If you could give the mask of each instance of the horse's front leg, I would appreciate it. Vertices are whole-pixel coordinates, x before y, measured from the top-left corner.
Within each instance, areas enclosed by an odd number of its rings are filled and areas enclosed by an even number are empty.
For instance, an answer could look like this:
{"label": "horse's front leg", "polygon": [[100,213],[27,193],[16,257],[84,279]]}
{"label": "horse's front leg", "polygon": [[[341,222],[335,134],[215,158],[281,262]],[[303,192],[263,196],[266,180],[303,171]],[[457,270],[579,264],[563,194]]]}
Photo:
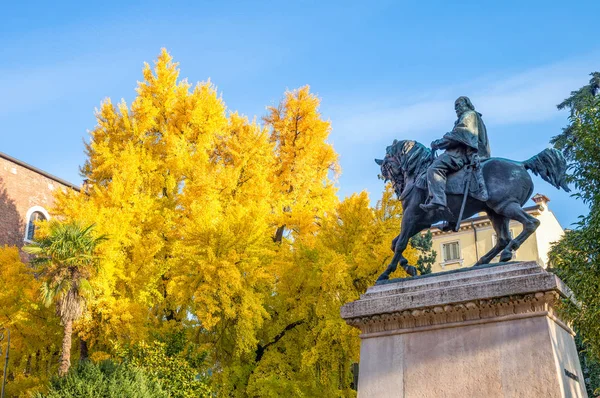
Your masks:
{"label": "horse's front leg", "polygon": [[410,238],[415,234],[424,228],[419,224],[415,223],[415,218],[406,216],[406,214],[402,221],[401,232],[399,236],[395,239],[395,244],[394,255],[386,270],[378,277],[377,281],[388,280],[391,273],[393,273],[397,268],[399,263],[410,276],[417,276],[417,271],[415,267],[408,265],[408,260],[402,255],[408,244]]}
{"label": "horse's front leg", "polygon": [[392,241],[391,247],[391,251],[395,253],[396,249],[396,244],[400,236],[401,235],[397,235]]}

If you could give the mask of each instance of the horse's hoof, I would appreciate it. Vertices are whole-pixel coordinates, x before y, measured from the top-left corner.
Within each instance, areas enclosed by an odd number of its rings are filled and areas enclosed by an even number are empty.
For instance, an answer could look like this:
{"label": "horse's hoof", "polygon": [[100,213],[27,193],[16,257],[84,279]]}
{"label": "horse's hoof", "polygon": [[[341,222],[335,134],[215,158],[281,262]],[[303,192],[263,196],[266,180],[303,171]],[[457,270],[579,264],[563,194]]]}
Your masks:
{"label": "horse's hoof", "polygon": [[389,279],[389,276],[384,273],[380,275],[376,281],[376,283],[378,283],[382,281],[385,281]]}
{"label": "horse's hoof", "polygon": [[511,260],[513,256],[512,252],[506,252],[508,253],[503,252],[500,257],[499,262],[507,262]]}
{"label": "horse's hoof", "polygon": [[405,267],[405,270],[409,276],[414,277],[412,276],[417,276],[417,271],[416,267],[410,265]]}

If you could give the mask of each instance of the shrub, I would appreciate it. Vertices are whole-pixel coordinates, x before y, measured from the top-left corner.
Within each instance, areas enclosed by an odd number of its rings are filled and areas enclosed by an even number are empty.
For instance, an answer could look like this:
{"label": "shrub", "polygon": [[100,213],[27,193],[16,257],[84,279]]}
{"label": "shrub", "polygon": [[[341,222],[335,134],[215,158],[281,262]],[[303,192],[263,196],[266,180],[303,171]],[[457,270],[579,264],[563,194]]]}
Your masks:
{"label": "shrub", "polygon": [[64,377],[55,377],[51,379],[48,394],[38,394],[36,398],[86,398],[90,397],[117,398],[158,398],[169,397],[159,382],[145,374],[143,370],[126,363],[118,364],[109,359],[98,364],[88,361],[81,362],[70,370]]}
{"label": "shrub", "polygon": [[144,371],[149,378],[156,382],[161,383],[168,396],[174,398],[211,397],[211,391],[199,371],[193,367],[187,359],[180,354],[175,354],[167,344],[157,341],[150,344],[142,342],[137,344],[126,352],[126,358],[131,364]]}

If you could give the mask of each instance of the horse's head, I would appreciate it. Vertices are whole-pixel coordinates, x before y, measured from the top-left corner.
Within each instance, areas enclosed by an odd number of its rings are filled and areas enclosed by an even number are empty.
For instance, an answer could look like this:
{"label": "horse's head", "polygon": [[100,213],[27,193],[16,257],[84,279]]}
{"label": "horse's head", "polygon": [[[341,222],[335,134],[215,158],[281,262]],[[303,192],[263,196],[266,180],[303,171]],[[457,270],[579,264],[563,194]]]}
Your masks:
{"label": "horse's head", "polygon": [[394,140],[393,144],[387,147],[384,159],[375,159],[375,161],[381,168],[382,175],[385,181],[391,181],[394,189],[399,198],[404,189],[406,180],[412,180],[426,170],[431,162],[431,150],[426,147],[417,141],[407,140],[398,141]]}

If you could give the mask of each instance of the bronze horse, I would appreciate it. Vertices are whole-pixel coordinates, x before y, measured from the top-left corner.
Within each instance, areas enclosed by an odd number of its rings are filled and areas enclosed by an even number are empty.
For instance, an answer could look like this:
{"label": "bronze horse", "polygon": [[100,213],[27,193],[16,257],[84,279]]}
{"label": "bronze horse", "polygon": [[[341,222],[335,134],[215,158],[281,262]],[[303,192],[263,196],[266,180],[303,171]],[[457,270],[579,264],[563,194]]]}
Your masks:
{"label": "bronze horse", "polygon": [[[486,212],[497,235],[496,245],[477,262],[475,266],[489,263],[501,251],[500,262],[510,261],[514,252],[538,228],[540,221],[525,212],[522,207],[533,193],[533,183],[527,169],[559,189],[570,191],[565,181],[566,162],[562,154],[556,149],[546,149],[528,160],[521,162],[500,158],[490,158],[482,162],[480,166],[488,193],[488,201],[481,201],[468,196],[464,211],[464,219],[482,211]],[[432,160],[432,151],[417,141],[404,140],[395,142],[387,150],[385,158],[375,160],[381,167],[382,175],[386,181],[390,180],[397,195],[401,201],[404,210],[400,234],[392,241],[393,258],[387,269],[378,277],[377,282],[387,280],[399,263],[411,277],[417,275],[416,268],[408,264],[407,259],[402,255],[411,237],[438,222],[443,221],[456,224],[463,197],[463,195],[448,194],[447,199],[448,207],[450,211],[446,214],[438,212],[425,212],[418,206],[428,199],[428,191],[416,185],[416,180],[426,171]],[[510,220],[515,220],[523,224],[523,230],[515,239],[510,238],[509,224]]]}

